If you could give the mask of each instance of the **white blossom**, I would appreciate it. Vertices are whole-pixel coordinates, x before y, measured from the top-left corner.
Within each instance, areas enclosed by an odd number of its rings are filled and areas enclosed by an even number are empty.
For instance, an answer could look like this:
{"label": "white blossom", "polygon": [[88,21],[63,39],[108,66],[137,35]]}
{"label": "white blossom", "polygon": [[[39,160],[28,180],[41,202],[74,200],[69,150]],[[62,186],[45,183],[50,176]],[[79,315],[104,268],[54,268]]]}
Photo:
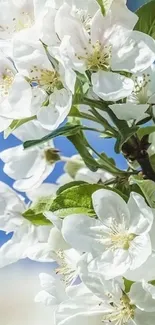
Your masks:
{"label": "white blossom", "polygon": [[[134,304],[133,304],[131,295],[132,297],[132,286],[131,288],[131,292],[125,294],[123,282],[118,280],[104,281],[103,276],[94,277],[89,274],[84,278],[84,284],[92,291],[92,295],[89,294],[81,295],[72,299],[65,301],[61,304],[56,312],[56,324],[63,324],[67,325],[78,324],[94,324],[99,325],[104,324],[111,323],[115,325],[124,325],[122,324],[131,325],[140,325],[142,324],[147,325],[147,324],[154,325],[155,312],[147,312],[139,307],[139,299],[133,298]],[[147,310],[147,302],[144,301],[143,304]],[[138,293],[135,287],[135,294],[139,294]]]}
{"label": "white blossom", "polygon": [[62,233],[65,239],[76,249],[82,252],[87,252],[82,259],[87,265],[89,271],[101,273],[108,279],[121,275],[128,270],[134,270],[143,264],[151,254],[152,250],[149,234],[153,221],[153,213],[139,194],[135,193],[131,193],[130,198],[127,205],[125,202],[118,194],[108,190],[99,190],[92,195],[94,209],[98,219],[91,218],[85,215],[74,215],[66,217],[63,223]]}
{"label": "white blossom", "polygon": [[[48,177],[53,170],[55,165],[55,151],[54,146],[51,142],[46,144],[39,147],[35,147],[25,150],[24,149],[22,144],[5,150],[0,153],[0,157],[4,163],[4,172],[13,179],[15,180],[14,184],[14,188],[20,191],[27,191],[33,188],[39,187],[44,180]],[[47,131],[41,128],[37,123],[32,121],[25,125],[23,125],[15,131],[16,136],[21,140],[28,140],[29,136],[31,140],[36,139],[38,133],[39,137],[47,134]],[[28,127],[28,133],[26,132]]]}
{"label": "white blossom", "polygon": [[147,111],[150,105],[153,105],[153,112],[155,106],[152,104],[155,104],[155,92],[154,88],[155,84],[155,68],[153,64],[151,67],[150,67],[142,73],[136,74],[132,76],[134,83],[134,89],[130,96],[127,99],[126,103],[122,104],[113,104],[109,106],[115,114],[119,119],[127,120],[136,120],[136,122],[143,119],[143,118],[148,117]]}

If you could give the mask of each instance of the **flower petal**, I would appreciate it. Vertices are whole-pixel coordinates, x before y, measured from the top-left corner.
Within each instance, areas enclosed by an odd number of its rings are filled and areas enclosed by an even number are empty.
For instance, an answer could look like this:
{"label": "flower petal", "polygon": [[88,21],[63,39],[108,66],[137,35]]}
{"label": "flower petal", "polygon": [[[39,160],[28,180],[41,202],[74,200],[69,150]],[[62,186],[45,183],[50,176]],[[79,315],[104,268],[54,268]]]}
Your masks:
{"label": "flower petal", "polygon": [[122,224],[124,221],[129,227],[129,222],[130,216],[129,211],[127,205],[123,199],[116,193],[110,190],[106,190],[102,189],[93,193],[92,197],[94,209],[96,213],[96,214],[100,219],[102,222],[106,222],[106,220],[112,218],[112,219],[117,221],[119,223],[117,224]]}
{"label": "flower petal", "polygon": [[54,92],[50,97],[50,101],[49,105],[44,107],[44,105],[40,110],[37,115],[38,120],[43,127],[48,130],[54,130],[64,121],[68,114],[71,108],[72,101],[72,97],[70,91],[69,93],[66,89],[62,89]]}
{"label": "flower petal", "polygon": [[128,33],[128,36],[125,41],[120,47],[120,44],[115,44],[115,45],[112,50],[112,68],[114,71],[118,71],[122,70],[127,71],[134,73],[141,72],[148,68],[154,62],[155,58],[155,43],[153,39],[153,38],[146,34],[142,33],[138,31],[133,31],[131,32],[126,33],[126,37]]}
{"label": "flower petal", "polygon": [[128,204],[127,203],[130,213],[130,232],[135,234],[138,235],[143,234],[141,233],[146,233],[150,231],[153,223],[154,217],[152,210],[146,203],[145,199],[140,195],[137,193],[132,192],[129,199]]}
{"label": "flower petal", "polygon": [[137,122],[144,117],[148,116],[145,113],[148,108],[150,106],[146,104],[138,105],[130,103],[126,103],[124,104],[115,104],[109,105],[110,108],[117,117],[118,118],[121,120],[124,120],[129,121],[134,119]]}
{"label": "flower petal", "polygon": [[142,281],[143,279],[147,281],[150,281],[155,279],[155,255],[153,254],[150,256],[149,256],[145,263],[140,266],[140,267],[133,270],[128,270],[124,275],[124,277],[132,281]]}
{"label": "flower petal", "polygon": [[92,75],[92,81],[93,89],[94,93],[104,100],[107,101],[116,101],[129,96],[132,92],[134,88],[134,81],[129,78],[123,76],[117,73],[102,71],[98,71],[100,72],[94,73]]}
{"label": "flower petal", "polygon": [[151,254],[152,250],[150,238],[148,234],[144,234],[144,235],[137,236],[131,241],[129,249],[129,253],[131,258],[131,262],[130,269],[133,270],[141,266],[148,258]]}
{"label": "flower petal", "polygon": [[127,251],[119,249],[120,250],[116,250],[113,252],[109,250],[94,258],[88,263],[88,273],[94,273],[94,276],[97,277],[100,275],[106,280],[109,280],[121,275],[122,275],[129,269],[131,262],[131,260]]}
{"label": "flower petal", "polygon": [[129,294],[130,299],[132,304],[136,305],[140,310],[148,312],[155,312],[155,288],[153,285],[145,283],[146,282],[140,283],[136,282],[138,283],[133,283],[133,285],[131,287]]}
{"label": "flower petal", "polygon": [[63,222],[62,231],[63,236],[68,243],[74,248],[82,252],[95,252],[102,251],[103,249],[103,245],[98,240],[98,235],[96,232],[96,227],[100,226],[100,222],[99,221],[84,215],[73,215],[66,217]]}

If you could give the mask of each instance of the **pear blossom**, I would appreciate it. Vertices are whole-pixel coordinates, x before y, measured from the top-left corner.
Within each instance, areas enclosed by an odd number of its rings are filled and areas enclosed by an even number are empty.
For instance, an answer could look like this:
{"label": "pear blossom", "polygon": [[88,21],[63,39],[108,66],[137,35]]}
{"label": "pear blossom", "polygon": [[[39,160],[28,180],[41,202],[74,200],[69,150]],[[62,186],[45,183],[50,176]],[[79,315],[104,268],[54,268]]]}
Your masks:
{"label": "pear blossom", "polygon": [[27,251],[27,255],[30,259],[43,262],[52,262],[56,260],[57,258],[57,252],[62,252],[70,247],[66,242],[61,234],[62,220],[57,217],[50,212],[47,212],[45,215],[46,218],[51,221],[51,225],[54,224],[54,226],[51,226],[50,230],[46,235],[48,236],[44,236],[43,240],[37,243],[31,247]]}
{"label": "pear blossom", "polygon": [[[66,70],[63,65],[59,65],[55,68],[49,60],[44,47],[41,42],[36,39],[35,34],[33,35],[31,30],[26,34],[17,35],[14,37],[13,48],[13,58],[17,71],[13,74],[11,69],[5,66],[2,59],[2,70],[1,93],[5,95],[6,100],[1,107],[1,115],[6,118],[18,119],[30,117],[36,115],[38,120],[44,128],[51,130],[55,129],[64,121],[70,110],[72,103],[72,92],[74,92],[75,80],[75,73],[71,69]],[[12,63],[7,59],[7,65]],[[35,37],[32,38],[31,35]]]}
{"label": "pear blossom", "polygon": [[[33,224],[24,217],[23,214],[29,207],[33,207],[34,204],[36,204],[36,197],[41,200],[42,194],[41,189],[35,196],[33,190],[33,197],[35,199],[30,206],[30,204],[26,205],[23,198],[17,195],[13,190],[3,183],[0,183],[1,200],[0,223],[0,229],[8,233],[13,232],[12,238],[5,243],[1,246],[0,251],[0,267],[13,263],[19,260],[30,256],[30,258],[36,260],[53,261],[53,257],[55,258],[56,254],[52,253],[56,246],[64,249],[68,248],[68,245],[63,238],[60,231],[49,222],[49,225],[42,226],[38,226]],[[37,258],[33,252],[35,251],[37,246]],[[62,221],[57,219],[56,225]],[[47,244],[49,240],[50,245]],[[48,196],[48,193],[45,194]],[[50,191],[51,194],[51,188]]]}
{"label": "pear blossom", "polygon": [[[48,58],[45,50],[41,42],[36,37],[32,30],[28,30],[26,34],[22,33],[14,37],[13,48],[13,60],[14,64],[2,54],[0,57],[1,76],[0,81],[0,100],[2,100],[1,107],[1,117],[10,125],[13,119],[19,119],[36,116],[43,127],[49,130],[54,130],[64,121],[70,110],[72,103],[72,92],[74,92],[75,80],[75,73],[71,70],[66,71],[65,67],[59,65],[55,70]],[[9,122],[8,119],[12,119]]]}
{"label": "pear blossom", "polygon": [[32,246],[26,251],[27,257],[33,260],[44,262],[57,262],[58,266],[56,268],[56,273],[60,275],[63,280],[66,284],[74,283],[78,276],[78,273],[76,265],[81,255],[74,249],[73,250],[64,239],[61,232],[62,226],[62,220],[54,215],[54,214],[50,212],[46,212],[45,217],[52,222],[54,226],[51,229],[47,237],[44,237],[44,240],[39,242]]}
{"label": "pear blossom", "polygon": [[92,197],[93,205],[97,218],[98,219],[91,218],[85,215],[73,215],[66,217],[63,223],[62,233],[66,241],[74,248],[82,252],[87,252],[81,258],[81,274],[83,269],[82,265],[86,263],[89,272],[102,273],[107,280],[123,274],[128,270],[134,270],[142,265],[148,258],[152,252],[151,242],[149,234],[153,223],[154,216],[152,210],[145,202],[143,198],[139,194],[132,192],[129,199],[128,204],[116,193],[108,190],[103,189],[95,192]]}
{"label": "pear blossom", "polygon": [[18,196],[9,186],[2,182],[0,182],[0,229],[8,233],[14,231],[22,222],[21,213],[25,211],[25,207],[24,198]]}
{"label": "pear blossom", "polygon": [[151,105],[154,112],[155,102],[155,92],[154,88],[155,84],[155,66],[153,65],[150,67],[142,73],[136,74],[132,76],[134,83],[134,89],[130,96],[127,99],[126,103],[120,104],[115,103],[117,104],[108,105],[119,119],[127,120],[136,120],[136,123],[140,120],[149,116],[147,112],[148,109]]}
{"label": "pear blossom", "polygon": [[26,249],[37,241],[37,230],[33,224],[32,224],[22,216],[23,213],[26,209],[26,205],[23,198],[17,195],[13,190],[3,183],[0,183],[1,199],[0,225],[0,229],[9,233],[13,232],[12,237],[0,247],[0,267],[3,267],[7,265],[15,262],[21,259],[26,257]]}
{"label": "pear blossom", "polygon": [[[115,325],[128,325],[132,324],[136,325],[147,324],[153,325],[154,323],[155,312],[147,312],[139,307],[139,299],[134,298],[134,305],[132,299],[132,294],[125,292],[124,284],[118,280],[105,281],[102,277],[93,277],[89,274],[85,279],[84,284],[92,291],[92,296],[86,294],[82,296],[71,299],[62,303],[59,307],[56,312],[56,324],[72,325],[73,324],[94,324],[99,325],[104,324],[111,323]],[[138,294],[138,293],[135,287],[135,293]],[[147,303],[144,302],[144,307]],[[131,289],[132,292],[132,286]]]}
{"label": "pear blossom", "polygon": [[15,33],[20,32],[22,29],[31,27],[33,23],[34,17],[34,10],[33,1],[29,0],[16,0],[18,1],[12,0],[7,0],[2,2],[1,2],[0,23],[0,38],[3,39],[11,39],[14,34]]}
{"label": "pear blossom", "polygon": [[35,302],[41,302],[48,306],[53,306],[53,308],[57,308],[61,302],[65,301],[68,298],[66,293],[65,286],[60,280],[58,276],[56,276],[54,272],[51,274],[42,273],[39,275],[41,287],[44,289],[38,293],[35,298]]}
{"label": "pear blossom", "polygon": [[[14,190],[0,181],[0,230],[8,235],[6,242],[0,246],[0,268],[27,258],[32,261],[51,263],[51,274],[42,273],[39,275],[41,288],[35,298],[35,303],[42,303],[50,308],[54,325],[154,325],[155,315],[155,218],[153,182],[155,178],[154,164],[155,144],[155,135],[153,123],[155,119],[155,39],[149,35],[138,31],[143,16],[138,11],[138,16],[127,8],[127,0],[0,0],[1,9],[0,16],[0,132],[4,131],[4,137],[11,133],[17,139],[19,144],[1,151],[0,156],[3,166],[3,171],[14,181],[13,186]],[[130,162],[128,170],[121,170],[107,157],[91,144],[91,139],[87,140],[87,131],[95,132],[102,137],[112,138],[116,141],[115,152],[122,151],[125,158],[136,157],[131,151],[138,152],[136,161]],[[66,137],[78,151],[75,155],[65,158],[55,146],[56,142],[50,139],[61,134]],[[48,183],[47,178],[54,170],[58,161],[63,165],[63,174],[53,183]],[[81,182],[85,182],[84,198],[79,197]],[[145,128],[140,129],[139,125],[152,118],[152,123]],[[77,188],[77,197],[73,198],[72,186]],[[104,170],[104,166],[109,162],[111,173]],[[80,212],[80,207],[88,208],[88,214]],[[141,176],[140,188],[134,180]],[[74,207],[79,203],[78,213],[74,214]],[[15,190],[26,193],[19,195]]]}
{"label": "pear blossom", "polygon": [[[3,128],[3,121],[4,123],[4,129],[11,124],[12,120],[14,119],[14,115],[10,113],[13,109],[13,111],[17,110],[17,109],[21,111],[21,107],[22,107],[26,118],[30,116],[29,111],[29,109],[31,105],[31,88],[23,76],[18,73],[14,66],[12,61],[11,60],[7,58],[1,52],[0,55],[0,102],[1,108],[0,119],[0,128]],[[21,113],[19,113],[18,117],[20,118],[21,117]]]}
{"label": "pear blossom", "polygon": [[57,275],[53,272],[50,273],[52,274],[40,273],[39,275],[41,287],[44,289],[38,293],[35,297],[35,302],[40,302],[46,305],[47,306],[51,306],[56,311],[60,304],[76,295],[76,297],[81,295],[82,294],[88,294],[89,291],[86,286],[82,283],[77,285],[71,286],[66,287],[64,283],[60,280],[59,276]]}
{"label": "pear blossom", "polygon": [[[154,62],[155,56],[155,44],[153,39],[147,35],[136,31],[132,31],[127,28],[122,17],[116,18],[115,16],[118,10],[110,10],[105,19],[99,10],[92,19],[91,30],[91,34],[89,34],[83,26],[72,14],[71,7],[66,4],[63,4],[58,11],[56,18],[56,31],[62,41],[60,48],[61,55],[64,61],[67,62],[76,70],[83,73],[87,70],[91,70],[91,80],[94,93],[104,100],[110,101],[114,101],[130,96],[134,88],[134,84],[133,80],[115,72],[120,70],[127,71],[134,73],[145,70]],[[122,14],[120,10],[120,16]]]}
{"label": "pear blossom", "polygon": [[[4,172],[13,179],[15,180],[14,184],[14,188],[20,191],[27,191],[31,189],[39,187],[42,183],[50,174],[53,170],[55,165],[55,161],[59,159],[59,156],[57,152],[54,148],[52,141],[46,144],[39,147],[35,147],[25,150],[24,149],[22,144],[5,150],[0,153],[0,157],[4,163]],[[47,130],[45,130],[38,125],[37,121],[32,121],[23,125],[15,131],[16,137],[23,141],[28,140],[30,136],[32,139],[36,139],[37,134],[44,136],[47,134]],[[28,127],[28,133],[26,132]]]}

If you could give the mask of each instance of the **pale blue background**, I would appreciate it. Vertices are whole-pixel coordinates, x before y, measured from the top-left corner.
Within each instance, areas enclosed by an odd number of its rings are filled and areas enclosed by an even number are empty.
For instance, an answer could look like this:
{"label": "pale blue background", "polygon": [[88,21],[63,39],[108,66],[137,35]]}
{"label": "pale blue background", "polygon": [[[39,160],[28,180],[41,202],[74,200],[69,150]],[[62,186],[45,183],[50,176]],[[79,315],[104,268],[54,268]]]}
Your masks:
{"label": "pale blue background", "polygon": [[[122,168],[125,168],[126,164],[125,161],[122,156],[114,154],[113,146],[114,142],[110,140],[103,140],[102,138],[98,138],[98,135],[94,134],[92,135],[89,131],[88,136],[89,136],[89,140],[96,150],[103,152],[105,151],[109,156],[113,156],[117,162],[117,165]],[[59,138],[55,140],[55,145],[63,154],[64,155],[69,156],[74,154],[75,150],[71,143],[62,137]],[[1,132],[0,137],[0,151],[1,151],[9,147],[17,146],[20,142],[15,137],[11,136],[7,137],[9,138],[5,140],[3,139],[3,135]],[[55,182],[58,177],[62,172],[63,168],[63,164],[59,163],[58,163],[53,173],[48,177],[47,181],[50,182]],[[134,11],[144,3],[150,1],[138,0],[129,0],[128,3],[129,8]],[[12,186],[13,181],[5,174],[3,172],[3,164],[0,160],[0,180]],[[11,235],[11,234],[6,236],[3,232],[0,232],[0,245],[6,241]]]}

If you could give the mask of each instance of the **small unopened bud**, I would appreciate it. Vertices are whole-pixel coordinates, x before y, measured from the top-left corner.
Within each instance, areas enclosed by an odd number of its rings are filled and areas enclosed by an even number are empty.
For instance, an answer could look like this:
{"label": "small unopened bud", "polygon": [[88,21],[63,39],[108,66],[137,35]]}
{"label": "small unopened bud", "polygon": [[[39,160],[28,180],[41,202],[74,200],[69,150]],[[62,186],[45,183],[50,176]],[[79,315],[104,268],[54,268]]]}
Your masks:
{"label": "small unopened bud", "polygon": [[56,163],[55,162],[60,160],[61,159],[59,153],[59,151],[55,149],[50,148],[46,150],[45,149],[44,153],[46,161],[50,164]]}
{"label": "small unopened bud", "polygon": [[79,169],[83,168],[85,165],[83,161],[81,161],[83,160],[78,158],[76,159],[71,159],[66,163],[64,168],[65,172],[67,172],[72,178],[76,178],[75,177]]}

